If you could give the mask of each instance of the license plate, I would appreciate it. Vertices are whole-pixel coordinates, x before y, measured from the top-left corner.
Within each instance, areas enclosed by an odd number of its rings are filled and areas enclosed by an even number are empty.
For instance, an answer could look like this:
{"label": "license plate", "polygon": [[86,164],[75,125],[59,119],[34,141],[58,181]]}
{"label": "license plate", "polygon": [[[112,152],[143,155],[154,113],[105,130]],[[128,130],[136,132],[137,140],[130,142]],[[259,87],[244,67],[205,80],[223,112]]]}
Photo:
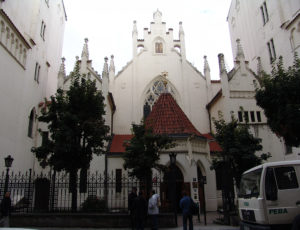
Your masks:
{"label": "license plate", "polygon": [[244,230],[250,230],[250,227],[248,226],[244,226]]}

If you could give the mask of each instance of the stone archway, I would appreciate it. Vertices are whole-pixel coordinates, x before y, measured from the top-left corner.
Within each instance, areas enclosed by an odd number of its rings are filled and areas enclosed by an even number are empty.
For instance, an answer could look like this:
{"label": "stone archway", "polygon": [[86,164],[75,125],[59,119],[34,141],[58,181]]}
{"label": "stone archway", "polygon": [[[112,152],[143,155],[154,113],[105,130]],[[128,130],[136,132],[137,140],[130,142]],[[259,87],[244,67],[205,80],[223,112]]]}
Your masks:
{"label": "stone archway", "polygon": [[173,194],[175,197],[175,201],[177,206],[177,210],[178,212],[180,210],[179,206],[179,202],[182,197],[182,190],[186,187],[184,182],[184,178],[183,174],[180,169],[176,164],[174,168],[175,180],[175,188],[172,181],[173,179],[174,181],[173,175],[171,175],[171,169],[169,165],[168,170],[164,175],[163,179],[164,183],[164,185],[161,189],[161,191],[164,195],[164,205],[167,211],[171,211],[171,206],[172,198]]}

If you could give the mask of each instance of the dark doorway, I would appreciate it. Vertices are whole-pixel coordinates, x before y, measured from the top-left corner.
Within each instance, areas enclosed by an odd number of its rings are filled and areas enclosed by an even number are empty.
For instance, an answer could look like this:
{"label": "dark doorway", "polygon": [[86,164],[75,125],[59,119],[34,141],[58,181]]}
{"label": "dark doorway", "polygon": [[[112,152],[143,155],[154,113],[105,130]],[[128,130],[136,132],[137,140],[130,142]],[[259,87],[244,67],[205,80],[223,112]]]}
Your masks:
{"label": "dark doorway", "polygon": [[48,211],[49,205],[50,186],[50,181],[46,178],[39,178],[35,180],[35,196],[34,209],[37,211]]}
{"label": "dark doorway", "polygon": [[180,169],[175,164],[174,171],[175,182],[176,186],[174,190],[174,185],[172,185],[173,175],[170,175],[174,172],[172,172],[170,167],[167,169],[169,169],[164,175],[164,181],[163,186],[161,186],[162,199],[163,197],[166,211],[171,211],[172,204],[171,206],[172,198],[172,196],[175,195],[175,200],[177,207],[177,211],[180,212],[179,202],[182,197],[182,191],[185,187],[184,182],[184,178],[182,173]]}
{"label": "dark doorway", "polygon": [[198,193],[200,205],[200,210],[202,214],[204,211],[204,185],[198,182],[203,178],[203,176],[202,172],[199,166],[197,166],[197,171],[198,187]]}

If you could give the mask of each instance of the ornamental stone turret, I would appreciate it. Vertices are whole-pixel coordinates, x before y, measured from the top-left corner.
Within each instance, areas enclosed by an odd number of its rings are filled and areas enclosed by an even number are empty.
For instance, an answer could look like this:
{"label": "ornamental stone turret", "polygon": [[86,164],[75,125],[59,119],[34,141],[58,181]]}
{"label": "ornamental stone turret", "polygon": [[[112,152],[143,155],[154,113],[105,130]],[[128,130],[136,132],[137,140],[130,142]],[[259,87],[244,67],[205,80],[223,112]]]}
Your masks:
{"label": "ornamental stone turret", "polygon": [[61,59],[61,63],[60,68],[58,73],[58,77],[57,88],[59,88],[63,89],[64,81],[66,77],[65,66],[65,59],[63,56]]}
{"label": "ornamental stone turret", "polygon": [[114,59],[114,55],[111,55],[111,57],[109,69],[109,92],[112,92],[112,90],[115,74],[115,70]]}
{"label": "ornamental stone turret", "polygon": [[221,81],[222,95],[227,98],[229,97],[229,90],[228,77],[227,72],[225,66],[224,56],[221,52],[218,56],[219,62],[220,77]]}
{"label": "ornamental stone turret", "polygon": [[108,63],[108,59],[106,56],[104,59],[104,64],[102,74],[102,88],[103,96],[106,97],[108,93],[109,81],[109,76]]}
{"label": "ornamental stone turret", "polygon": [[237,53],[235,59],[235,68],[241,67],[239,68],[241,68],[241,72],[244,73],[246,72],[246,65],[244,52],[242,46],[240,42],[240,39],[237,39],[236,42],[237,47],[236,50],[237,48]]}
{"label": "ornamental stone turret", "polygon": [[133,44],[133,48],[132,46],[133,50],[133,57],[136,57],[137,53],[137,44],[138,34],[137,27],[136,23],[137,23],[135,19],[133,22],[132,38]]}
{"label": "ornamental stone turret", "polygon": [[185,41],[184,31],[183,29],[182,22],[179,22],[179,37],[181,49],[181,55],[184,60],[186,57]]}
{"label": "ornamental stone turret", "polygon": [[207,60],[207,56],[204,56],[204,75],[206,79],[206,83],[208,95],[207,100],[208,98],[208,103],[212,98],[212,90],[211,83],[210,68]]}

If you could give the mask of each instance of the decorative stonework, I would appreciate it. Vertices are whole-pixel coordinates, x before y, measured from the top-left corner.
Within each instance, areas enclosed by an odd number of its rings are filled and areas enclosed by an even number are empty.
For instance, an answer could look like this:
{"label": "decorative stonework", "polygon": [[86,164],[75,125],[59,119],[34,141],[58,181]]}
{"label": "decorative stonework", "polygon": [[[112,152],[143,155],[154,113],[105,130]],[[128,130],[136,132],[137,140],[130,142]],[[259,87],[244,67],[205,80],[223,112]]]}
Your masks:
{"label": "decorative stonework", "polygon": [[255,92],[253,91],[230,91],[230,98],[247,98],[251,99],[255,97]]}
{"label": "decorative stonework", "polygon": [[0,43],[4,48],[16,61],[19,64],[25,69],[28,49],[32,48],[30,46],[22,35],[14,25],[5,12],[1,9],[0,12]]}
{"label": "decorative stonework", "polygon": [[[155,103],[158,98],[162,93],[169,92],[173,97],[176,101],[175,91],[173,87],[169,84],[165,77],[162,77],[153,83],[146,93],[146,96],[144,104],[146,104],[147,103],[150,107],[152,110],[152,107]],[[161,73],[164,74],[164,73],[165,72]]]}

